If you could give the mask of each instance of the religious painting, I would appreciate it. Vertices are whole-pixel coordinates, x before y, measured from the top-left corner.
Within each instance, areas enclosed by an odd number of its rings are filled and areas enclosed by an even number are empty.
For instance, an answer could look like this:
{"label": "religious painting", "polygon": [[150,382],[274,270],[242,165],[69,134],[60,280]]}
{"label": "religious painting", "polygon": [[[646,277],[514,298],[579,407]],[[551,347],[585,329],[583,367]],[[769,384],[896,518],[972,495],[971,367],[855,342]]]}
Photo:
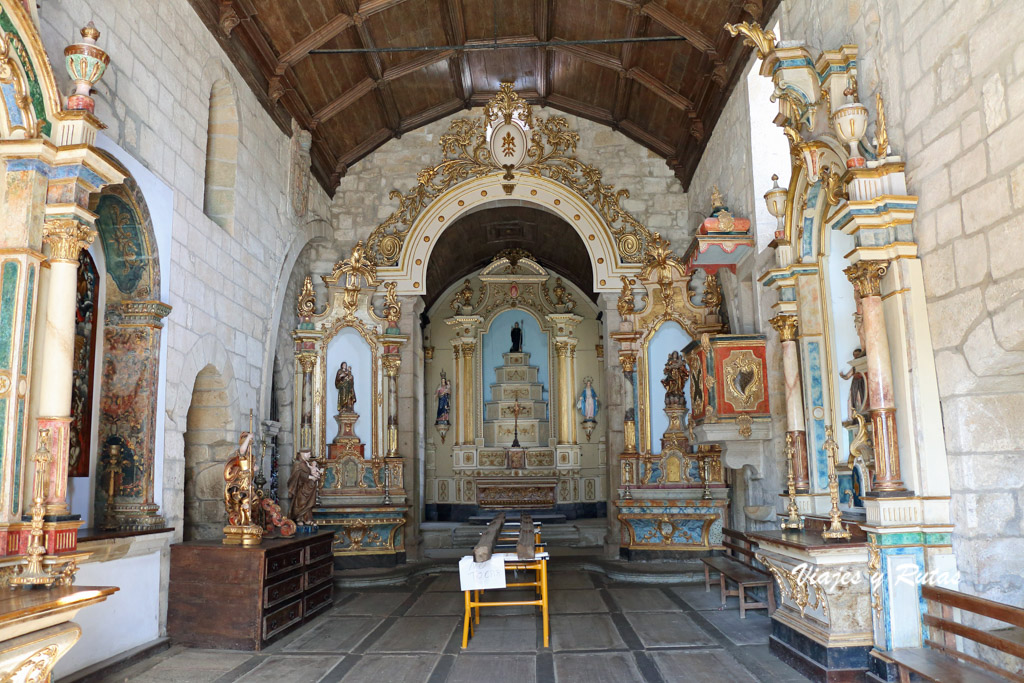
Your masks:
{"label": "religious painting", "polygon": [[71,414],[68,477],[89,477],[92,422],[93,386],[97,329],[98,273],[94,262],[88,251],[82,251],[79,261],[74,336]]}
{"label": "religious painting", "polygon": [[93,208],[97,215],[96,225],[105,258],[107,272],[121,294],[143,299],[155,296],[156,281],[154,245],[149,244],[152,228],[150,216],[141,192],[132,180],[127,178],[124,184],[106,187]]}

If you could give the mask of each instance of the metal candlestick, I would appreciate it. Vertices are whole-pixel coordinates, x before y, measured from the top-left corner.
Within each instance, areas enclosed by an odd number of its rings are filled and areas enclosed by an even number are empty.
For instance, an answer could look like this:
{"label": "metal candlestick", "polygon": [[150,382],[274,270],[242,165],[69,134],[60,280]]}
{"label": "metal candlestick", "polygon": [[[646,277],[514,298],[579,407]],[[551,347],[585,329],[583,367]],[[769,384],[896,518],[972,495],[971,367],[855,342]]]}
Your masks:
{"label": "metal candlestick", "polygon": [[56,581],[56,577],[51,576],[44,570],[42,559],[46,552],[43,540],[44,535],[45,495],[47,480],[46,468],[51,459],[49,448],[49,429],[40,429],[38,446],[35,456],[35,484],[29,545],[27,551],[28,559],[27,564],[19,575],[9,579],[12,586],[32,587],[37,586],[52,586]]}
{"label": "metal candlestick", "polygon": [[788,518],[781,523],[782,530],[793,529],[804,529],[804,521],[799,513],[799,509],[796,503],[796,493],[793,464],[794,452],[792,435],[787,432],[785,452],[787,458],[788,470],[788,474],[787,478],[789,503],[788,504]]}
{"label": "metal candlestick", "polygon": [[702,471],[703,487],[702,500],[712,500],[712,495],[710,489],[710,478],[711,470],[709,457],[705,456],[702,460]]}
{"label": "metal candlestick", "polygon": [[826,439],[824,446],[828,454],[828,483],[831,502],[830,518],[831,522],[829,528],[823,530],[822,535],[823,539],[849,539],[852,535],[850,531],[844,527],[841,520],[842,516],[838,505],[839,497],[837,469],[838,453],[838,445],[834,439],[832,426],[828,425],[826,429]]}

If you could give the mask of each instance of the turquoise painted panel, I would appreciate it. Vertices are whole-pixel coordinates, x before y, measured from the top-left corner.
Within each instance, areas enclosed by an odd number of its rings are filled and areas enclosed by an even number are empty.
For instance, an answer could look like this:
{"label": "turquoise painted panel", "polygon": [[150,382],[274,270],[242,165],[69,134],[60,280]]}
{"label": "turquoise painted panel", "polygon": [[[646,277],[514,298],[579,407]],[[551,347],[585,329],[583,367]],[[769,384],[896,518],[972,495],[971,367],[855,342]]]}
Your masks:
{"label": "turquoise painted panel", "polygon": [[3,265],[0,289],[0,369],[12,369],[12,350],[14,323],[14,316],[17,303],[19,264],[13,261],[8,261]]}
{"label": "turquoise painted panel", "polygon": [[[820,407],[824,415],[823,382],[823,376],[821,362],[820,347],[817,342],[807,342],[808,370],[811,388],[811,407]],[[817,481],[819,490],[825,490],[827,486],[827,455],[824,448],[825,434],[825,424],[823,419],[812,419],[812,425],[814,437],[814,455],[817,466]]]}
{"label": "turquoise painted panel", "polygon": [[96,210],[97,214],[96,225],[98,233],[102,241],[107,271],[121,292],[128,294],[134,292],[145,272],[147,255],[142,240],[142,229],[139,218],[131,205],[116,195],[103,194],[100,199]]}
{"label": "turquoise painted panel", "polygon": [[26,311],[24,321],[24,327],[20,373],[23,375],[28,375],[29,340],[32,327],[32,315],[34,295],[34,283],[36,268],[30,265],[29,269]]}
{"label": "turquoise painted panel", "polygon": [[12,502],[12,510],[16,510],[20,509],[20,499],[22,478],[21,473],[23,452],[24,434],[24,429],[25,399],[19,399],[18,404],[18,416],[16,444],[14,457],[15,459],[13,471],[14,475]]}

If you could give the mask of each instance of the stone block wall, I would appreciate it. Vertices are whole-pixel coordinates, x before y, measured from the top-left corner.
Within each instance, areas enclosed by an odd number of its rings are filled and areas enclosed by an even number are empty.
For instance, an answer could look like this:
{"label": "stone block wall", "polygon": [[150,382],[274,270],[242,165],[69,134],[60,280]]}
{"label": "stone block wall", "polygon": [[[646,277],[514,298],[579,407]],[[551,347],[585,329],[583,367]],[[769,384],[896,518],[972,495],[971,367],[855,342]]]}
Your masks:
{"label": "stone block wall", "polygon": [[[230,379],[229,393],[235,398],[227,430],[231,442],[246,425],[249,410],[265,418],[263,402],[271,345],[276,343],[275,310],[283,292],[281,280],[286,260],[294,256],[315,230],[310,225],[329,216],[327,194],[311,181],[309,210],[304,218],[294,219],[288,200],[289,137],[274,124],[187,1],[127,2],[116,0],[63,0],[43,3],[39,10],[42,36],[61,92],[70,92],[72,87],[63,67],[63,47],[80,39],[78,30],[91,20],[102,33],[98,44],[110,54],[110,66],[95,92],[97,116],[109,127],[103,132],[169,186],[174,194],[170,260],[161,277],[169,278],[171,313],[164,328],[167,343],[165,439],[157,445],[157,457],[163,457],[163,514],[181,537],[184,510],[186,421],[198,372],[210,364]],[[202,212],[211,87],[220,78],[230,83],[237,109],[239,125],[233,235]]]}

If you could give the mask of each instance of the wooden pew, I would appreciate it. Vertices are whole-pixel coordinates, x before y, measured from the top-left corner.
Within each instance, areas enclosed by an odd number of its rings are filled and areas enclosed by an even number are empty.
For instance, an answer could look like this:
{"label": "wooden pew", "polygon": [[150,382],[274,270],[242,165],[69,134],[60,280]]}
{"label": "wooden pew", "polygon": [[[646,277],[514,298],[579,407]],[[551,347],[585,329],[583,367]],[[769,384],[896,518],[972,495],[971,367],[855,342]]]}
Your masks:
{"label": "wooden pew", "polygon": [[[747,538],[745,534],[731,529],[723,529],[723,536],[730,540],[723,540],[727,555],[703,558],[706,590],[710,592],[710,569],[718,570],[722,605],[726,605],[728,596],[737,596],[739,600],[740,616],[744,618],[747,609],[767,609],[770,616],[775,611],[773,580],[769,574],[753,565],[755,543]],[[767,602],[747,601],[746,590],[753,587],[765,587],[767,592]],[[738,585],[735,590],[727,588],[727,580]]]}
{"label": "wooden pew", "polygon": [[898,648],[884,654],[898,666],[901,683],[908,683],[912,673],[924,680],[950,682],[969,681],[982,683],[1004,681],[1024,682],[1024,675],[1006,670],[962,651],[957,646],[957,637],[988,647],[1024,660],[1024,643],[1000,637],[996,632],[986,631],[968,626],[954,619],[954,610],[959,609],[963,613],[973,613],[1024,629],[1024,609],[1010,606],[944,588],[924,585],[921,596],[928,601],[928,613],[922,618],[928,634],[923,643],[928,647],[914,648]]}

